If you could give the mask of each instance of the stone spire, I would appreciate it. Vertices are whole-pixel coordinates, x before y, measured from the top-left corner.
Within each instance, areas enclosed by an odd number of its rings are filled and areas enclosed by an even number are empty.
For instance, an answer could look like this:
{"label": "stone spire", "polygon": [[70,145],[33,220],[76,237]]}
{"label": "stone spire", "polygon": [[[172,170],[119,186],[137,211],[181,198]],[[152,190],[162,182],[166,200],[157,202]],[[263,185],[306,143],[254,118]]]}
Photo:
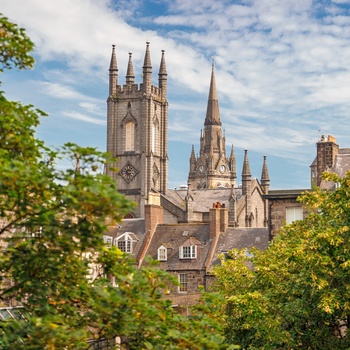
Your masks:
{"label": "stone spire", "polygon": [[251,174],[249,162],[248,157],[248,152],[249,151],[245,150],[244,160],[242,172],[242,179],[247,180],[251,180]]}
{"label": "stone spire", "polygon": [[192,149],[190,157],[190,172],[194,172],[195,170],[196,163],[197,159],[196,158],[194,149],[194,145],[192,145]]}
{"label": "stone spire", "polygon": [[270,179],[269,177],[267,164],[266,159],[266,155],[264,155],[263,165],[262,169],[261,180],[261,185],[265,194],[268,192],[270,184]]}
{"label": "stone spire", "polygon": [[248,157],[248,152],[249,151],[245,150],[244,160],[242,172],[242,191],[243,195],[246,195],[250,196],[250,190],[251,178],[251,174],[249,162]]}
{"label": "stone spire", "polygon": [[166,97],[167,89],[167,73],[165,59],[164,52],[166,51],[162,50],[162,54],[159,71],[158,77],[158,85],[159,87],[162,91],[162,96],[165,100]]}
{"label": "stone spire", "polygon": [[219,107],[217,94],[216,85],[214,66],[214,59],[212,62],[212,70],[210,86],[209,94],[208,99],[207,110],[206,117],[204,125],[221,125]]}
{"label": "stone spire", "polygon": [[146,50],[144,59],[143,70],[143,88],[147,95],[151,93],[152,73],[151,57],[150,55],[149,42],[146,42]]}
{"label": "stone spire", "polygon": [[234,149],[234,145],[232,144],[231,152],[230,154],[229,161],[230,169],[233,181],[233,183],[232,183],[235,187],[236,183],[236,159]]}
{"label": "stone spire", "polygon": [[236,159],[234,150],[234,146],[232,143],[232,146],[229,160],[230,162],[231,167],[231,171],[236,170],[234,169],[236,166]]}
{"label": "stone spire", "polygon": [[127,70],[126,77],[126,83],[127,85],[131,85],[134,84],[134,79],[135,79],[133,66],[132,59],[132,54],[133,53],[129,52],[129,58]]}
{"label": "stone spire", "polygon": [[245,223],[246,227],[251,227],[252,225],[252,221],[253,215],[252,217],[251,202],[251,183],[252,181],[250,167],[248,157],[248,152],[249,151],[245,150],[244,160],[242,172],[242,193],[245,197],[245,209],[246,213],[245,218]]}
{"label": "stone spire", "polygon": [[112,45],[112,52],[109,70],[109,96],[111,96],[115,95],[117,91],[118,79],[118,70],[116,54],[115,49],[115,45]]}

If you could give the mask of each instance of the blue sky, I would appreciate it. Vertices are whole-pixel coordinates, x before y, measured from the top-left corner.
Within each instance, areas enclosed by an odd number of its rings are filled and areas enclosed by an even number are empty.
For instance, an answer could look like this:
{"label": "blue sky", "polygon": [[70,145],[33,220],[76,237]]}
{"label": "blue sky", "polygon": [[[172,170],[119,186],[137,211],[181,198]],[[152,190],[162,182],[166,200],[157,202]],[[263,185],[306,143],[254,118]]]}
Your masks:
{"label": "blue sky", "polygon": [[225,130],[227,147],[234,143],[237,160],[237,174],[241,174],[244,149],[248,149],[252,175],[260,179],[263,155],[267,156],[272,189],[309,188],[309,167],[315,156],[315,144],[322,134],[334,136],[341,147],[350,147],[350,0],[248,0],[244,1],[186,0],[49,0],[1,0],[1,12],[25,29],[36,45],[35,56],[37,62],[34,71],[14,71],[3,73],[3,88],[9,98],[32,104],[50,114],[41,123],[38,134],[49,146],[58,146],[68,141],[105,150],[106,138],[106,101],[108,90],[108,70],[112,44],[116,45],[120,82],[126,74],[128,52],[132,52],[136,81],[140,82],[146,40],[150,42],[153,71],[153,83],[156,84],[161,50],[165,50],[168,76],[169,126],[169,188],[186,184],[192,143],[198,153],[200,132],[204,123],[211,71],[211,57],[215,56],[216,78],[222,123]]}

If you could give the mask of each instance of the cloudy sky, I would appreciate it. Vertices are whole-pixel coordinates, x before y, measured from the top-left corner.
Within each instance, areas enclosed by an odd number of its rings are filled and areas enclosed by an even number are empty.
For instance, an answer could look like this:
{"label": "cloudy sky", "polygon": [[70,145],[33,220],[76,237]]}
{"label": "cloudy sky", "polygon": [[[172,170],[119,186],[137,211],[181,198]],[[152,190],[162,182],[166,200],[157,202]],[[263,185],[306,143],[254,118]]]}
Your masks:
{"label": "cloudy sky", "polygon": [[216,79],[222,123],[226,133],[226,145],[234,144],[237,158],[237,174],[241,173],[244,149],[248,149],[252,175],[260,179],[263,155],[267,156],[272,189],[309,187],[309,167],[315,156],[315,144],[322,134],[335,136],[341,148],[350,146],[350,0],[143,0],[1,0],[1,10],[4,15],[24,28],[35,43],[36,65],[34,71],[9,71],[1,76],[7,98],[33,104],[50,115],[42,121],[38,134],[49,146],[58,146],[70,141],[106,150],[106,101],[108,90],[108,70],[112,44],[116,44],[120,81],[125,77],[128,55],[132,51],[136,81],[140,82],[146,41],[150,41],[150,45],[155,85],[157,80],[161,50],[165,50],[168,76],[169,126],[169,187],[186,184],[192,143],[198,153],[200,132],[204,123],[211,71],[211,56],[215,58]]}

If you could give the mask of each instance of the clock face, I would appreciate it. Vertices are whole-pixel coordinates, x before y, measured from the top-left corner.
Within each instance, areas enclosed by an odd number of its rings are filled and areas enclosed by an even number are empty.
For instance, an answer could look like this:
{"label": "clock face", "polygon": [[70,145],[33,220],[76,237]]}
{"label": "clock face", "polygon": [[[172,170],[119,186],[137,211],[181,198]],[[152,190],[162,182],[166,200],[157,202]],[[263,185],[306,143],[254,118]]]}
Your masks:
{"label": "clock face", "polygon": [[226,169],[225,165],[221,165],[220,168],[220,172],[223,173],[224,173]]}
{"label": "clock face", "polygon": [[121,169],[120,174],[123,178],[123,179],[129,183],[137,174],[138,173],[137,171],[132,164],[128,162],[129,163],[125,164],[123,168]]}

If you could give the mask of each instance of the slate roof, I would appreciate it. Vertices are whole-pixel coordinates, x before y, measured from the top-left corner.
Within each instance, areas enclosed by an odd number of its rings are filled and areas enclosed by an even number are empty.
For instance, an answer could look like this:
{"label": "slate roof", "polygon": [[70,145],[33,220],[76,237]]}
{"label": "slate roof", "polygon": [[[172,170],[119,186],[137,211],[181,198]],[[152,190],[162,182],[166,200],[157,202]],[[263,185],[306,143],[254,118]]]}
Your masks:
{"label": "slate roof", "polygon": [[346,172],[350,170],[350,148],[342,148],[344,149],[339,149],[338,155],[336,157],[335,164],[332,170],[333,171],[339,175],[340,177],[344,177],[346,173]]}
{"label": "slate roof", "polygon": [[219,262],[217,255],[228,252],[233,249],[241,249],[246,248],[249,250],[252,246],[260,250],[266,250],[268,247],[268,228],[233,228],[229,227],[225,233],[221,234],[218,242],[214,258],[213,259],[212,264],[218,264]]}
{"label": "slate roof", "polygon": [[[229,200],[232,190],[229,188],[219,188],[217,189],[211,189],[191,190],[190,193],[194,200],[193,205],[193,210],[196,212],[209,212],[209,209],[213,207],[213,203],[219,202],[225,205],[227,209],[229,205]],[[180,205],[185,209],[186,205],[185,199],[187,194],[187,190],[168,190],[166,196],[172,200],[174,204],[176,202]],[[238,199],[242,196],[242,188],[235,188],[234,192]]]}
{"label": "slate roof", "polygon": [[185,199],[187,192],[187,190],[168,189],[165,196],[165,194],[162,195],[165,197],[171,202],[177,206],[178,207],[184,210],[186,209],[186,204]]}
{"label": "slate roof", "polygon": [[132,256],[137,257],[143,244],[146,237],[145,232],[145,219],[124,219],[121,224],[114,227],[109,227],[109,230],[105,234],[113,237],[113,239],[118,237],[127,232],[133,233],[137,237],[137,242],[133,244],[133,249]]}
{"label": "slate roof", "polygon": [[[205,268],[205,264],[212,241],[210,239],[209,224],[195,224],[187,223],[185,224],[176,224],[170,225],[166,224],[158,225],[154,234],[147,253],[147,256],[151,256],[153,259],[157,260],[157,250],[162,245],[172,247],[167,250],[167,261],[159,263],[159,268],[172,271],[181,270],[200,270]],[[197,244],[197,259],[179,259],[179,246],[187,246],[189,239],[193,244]]]}
{"label": "slate roof", "polygon": [[279,199],[296,198],[303,194],[303,193],[307,191],[311,191],[311,189],[285,189],[281,190],[269,190],[268,194],[262,196],[265,198],[270,199]]}
{"label": "slate roof", "polygon": [[[341,177],[344,177],[346,174],[350,169],[350,148],[341,148],[343,149],[339,149],[337,156],[335,157],[334,166],[331,168],[327,170],[331,172],[335,173]],[[323,189],[334,189],[336,185],[332,182],[322,180],[320,186]]]}

